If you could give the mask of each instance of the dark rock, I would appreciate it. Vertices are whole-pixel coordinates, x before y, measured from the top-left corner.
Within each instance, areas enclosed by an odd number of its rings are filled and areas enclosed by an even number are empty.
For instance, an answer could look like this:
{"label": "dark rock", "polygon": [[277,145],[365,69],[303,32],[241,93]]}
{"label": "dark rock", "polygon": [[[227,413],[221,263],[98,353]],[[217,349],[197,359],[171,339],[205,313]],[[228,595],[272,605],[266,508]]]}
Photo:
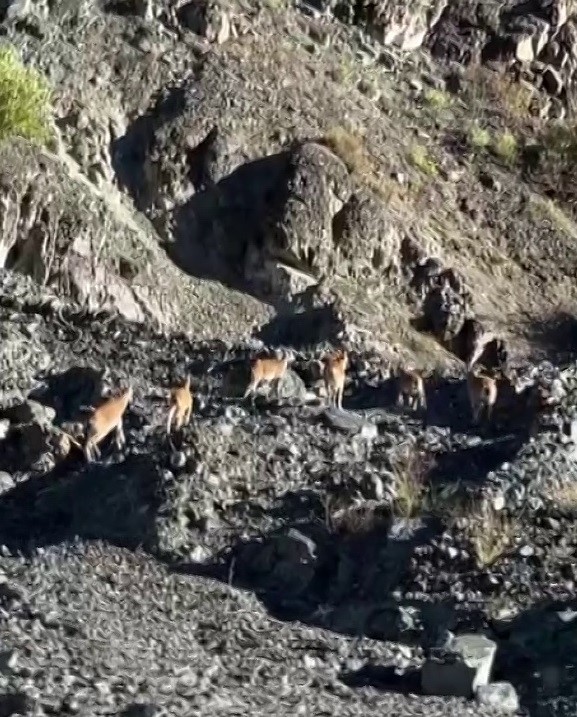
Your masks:
{"label": "dark rock", "polygon": [[299,530],[289,529],[286,533],[282,532],[270,537],[263,543],[250,543],[240,548],[237,560],[239,573],[246,579],[250,577],[251,582],[266,590],[296,598],[305,592],[312,582],[323,559],[316,541]]}
{"label": "dark rock", "polygon": [[0,695],[0,717],[11,717],[14,715],[24,715],[29,713],[33,708],[33,702],[24,692],[16,692],[14,693],[4,694]]}
{"label": "dark rock", "polygon": [[6,409],[2,412],[4,417],[8,419],[12,424],[18,425],[34,423],[40,426],[45,426],[53,423],[57,412],[53,408],[41,404],[35,401],[29,400]]}
{"label": "dark rock", "polygon": [[461,298],[450,287],[446,286],[442,288],[437,287],[427,294],[423,306],[423,318],[425,327],[429,328],[439,340],[447,343],[460,333],[464,323],[466,314],[466,307]]}
{"label": "dark rock", "polygon": [[398,230],[383,204],[374,197],[363,191],[356,191],[334,216],[332,222],[332,236],[336,253],[337,271],[342,274],[347,273],[360,279],[376,272],[390,278],[391,284],[395,282],[397,273],[396,258],[399,250],[400,240]]}
{"label": "dark rock", "polygon": [[543,84],[545,88],[551,95],[556,96],[560,94],[564,88],[564,84],[562,76],[555,68],[548,66],[543,72],[542,79],[543,77]]}
{"label": "dark rock", "polygon": [[162,711],[160,707],[153,704],[134,704],[127,707],[120,713],[119,717],[157,717]]}
{"label": "dark rock", "polygon": [[[278,214],[267,236],[266,247],[271,257],[283,260],[292,265],[303,268],[314,276],[331,274],[338,269],[332,230],[333,217],[339,212],[351,196],[352,186],[345,163],[327,147],[311,142],[299,146],[291,153],[285,182],[278,187],[275,203],[279,208]],[[256,267],[250,266],[250,275],[254,273]]]}
{"label": "dark rock", "polygon": [[466,634],[455,637],[450,646],[435,658],[429,658],[423,665],[421,676],[421,684],[424,694],[437,695],[471,697],[479,687],[488,684],[497,647],[495,643],[482,635]]}

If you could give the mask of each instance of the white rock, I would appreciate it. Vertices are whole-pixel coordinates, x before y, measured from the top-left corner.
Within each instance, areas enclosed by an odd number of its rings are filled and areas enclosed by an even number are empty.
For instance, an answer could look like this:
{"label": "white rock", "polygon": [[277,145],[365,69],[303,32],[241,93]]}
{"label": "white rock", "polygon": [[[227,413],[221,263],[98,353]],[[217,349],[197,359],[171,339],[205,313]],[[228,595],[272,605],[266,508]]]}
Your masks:
{"label": "white rock", "polygon": [[428,659],[423,666],[421,673],[421,686],[424,694],[444,696],[459,696],[469,698],[482,686],[488,684],[497,647],[495,642],[482,635],[472,634],[463,634],[455,638],[450,646],[450,653],[441,659]]}
{"label": "white rock", "polygon": [[480,706],[489,708],[503,714],[514,714],[519,708],[519,699],[514,687],[509,682],[496,682],[480,686],[476,693],[476,700]]}

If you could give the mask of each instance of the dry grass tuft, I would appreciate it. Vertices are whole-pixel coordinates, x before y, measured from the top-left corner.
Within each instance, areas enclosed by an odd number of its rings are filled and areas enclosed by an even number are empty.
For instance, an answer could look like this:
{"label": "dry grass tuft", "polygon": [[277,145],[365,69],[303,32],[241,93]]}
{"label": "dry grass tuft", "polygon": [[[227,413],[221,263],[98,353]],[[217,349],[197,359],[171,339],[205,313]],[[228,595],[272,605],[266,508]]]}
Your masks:
{"label": "dry grass tuft", "polygon": [[507,74],[499,73],[484,67],[471,66],[465,74],[471,99],[476,108],[484,113],[491,113],[496,109],[506,116],[516,124],[527,120],[530,116],[535,98],[535,92],[531,87],[516,81]]}
{"label": "dry grass tuft", "polygon": [[472,513],[468,521],[468,535],[477,564],[480,569],[491,566],[511,548],[516,532],[516,523],[502,512],[495,510],[489,502],[483,501]]}
{"label": "dry grass tuft", "polygon": [[577,515],[577,482],[570,482],[561,484],[555,487],[554,492],[552,490],[551,503],[563,513],[572,516]]}
{"label": "dry grass tuft", "polygon": [[362,178],[369,176],[373,173],[373,164],[369,155],[366,149],[365,143],[363,138],[349,131],[342,127],[334,127],[325,134],[321,141],[326,146],[345,163],[349,172],[353,173]]}
{"label": "dry grass tuft", "polygon": [[421,513],[424,507],[428,486],[427,482],[428,476],[433,464],[432,456],[418,451],[413,447],[408,447],[400,456],[393,467],[394,479],[394,489],[393,512],[396,516],[407,519],[415,517]]}
{"label": "dry grass tuft", "polygon": [[409,198],[407,194],[407,187],[400,185],[391,177],[383,176],[375,160],[368,151],[363,137],[340,126],[331,128],[318,142],[329,149],[344,162],[349,172],[362,184],[390,205],[397,203],[402,206]]}

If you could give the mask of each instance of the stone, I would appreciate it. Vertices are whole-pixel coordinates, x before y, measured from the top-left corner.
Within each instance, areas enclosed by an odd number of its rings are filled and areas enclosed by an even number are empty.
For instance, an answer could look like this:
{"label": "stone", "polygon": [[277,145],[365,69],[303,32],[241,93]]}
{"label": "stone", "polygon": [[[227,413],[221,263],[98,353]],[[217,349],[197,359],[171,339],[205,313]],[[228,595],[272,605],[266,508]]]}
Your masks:
{"label": "stone", "polygon": [[517,43],[515,50],[515,56],[519,61],[524,62],[531,62],[534,60],[535,56],[533,45],[533,38],[530,36],[523,36]]}
{"label": "stone", "polygon": [[185,451],[175,451],[171,456],[171,467],[176,470],[182,468],[186,465],[187,457]]}
{"label": "stone", "polygon": [[359,435],[367,440],[373,440],[378,437],[378,426],[372,423],[364,423],[359,431]]}
{"label": "stone", "polygon": [[543,84],[548,93],[554,96],[560,95],[564,87],[563,79],[560,73],[556,69],[551,66],[547,66],[542,74]]}
{"label": "stone", "polygon": [[0,471],[0,495],[14,487],[15,483],[11,475],[4,471]]}
{"label": "stone", "polygon": [[21,20],[34,13],[34,3],[30,0],[9,0],[5,3],[3,3],[3,8],[4,18],[1,20],[14,21]]}
{"label": "stone", "polygon": [[485,685],[481,685],[476,692],[475,696],[478,704],[482,707],[491,709],[502,714],[514,714],[519,708],[519,699],[515,689],[509,682],[495,682]]}
{"label": "stone", "polygon": [[493,509],[498,512],[504,510],[506,503],[505,496],[501,493],[499,493],[493,497],[492,501]]}
{"label": "stone", "polygon": [[307,390],[303,380],[301,378],[295,371],[288,369],[284,375],[278,386],[278,399],[291,399],[300,400],[307,394]]}
{"label": "stone", "polygon": [[497,647],[495,642],[482,635],[472,634],[462,634],[454,639],[447,650],[443,650],[439,657],[432,656],[424,663],[421,673],[421,686],[424,693],[430,695],[472,697],[479,687],[487,685],[489,681]]}
{"label": "stone", "polygon": [[4,411],[4,417],[15,424],[23,424],[36,423],[40,425],[44,425],[51,424],[54,420],[57,412],[52,408],[31,400],[28,400],[20,404],[17,404],[9,408]]}
{"label": "stone", "polygon": [[4,440],[8,434],[10,427],[10,421],[7,419],[0,419],[0,440]]}
{"label": "stone", "polygon": [[[574,418],[563,423],[563,432],[568,438],[570,442],[577,444],[577,418]],[[0,436],[1,434],[1,428],[0,430]]]}
{"label": "stone", "polygon": [[225,12],[222,13],[220,27],[217,34],[216,39],[217,44],[223,44],[229,39],[231,31],[231,26],[228,14]]}
{"label": "stone", "polygon": [[343,409],[339,409],[331,406],[325,409],[323,416],[326,422],[332,427],[343,432],[354,433],[360,432],[366,424],[365,419],[357,414]]}

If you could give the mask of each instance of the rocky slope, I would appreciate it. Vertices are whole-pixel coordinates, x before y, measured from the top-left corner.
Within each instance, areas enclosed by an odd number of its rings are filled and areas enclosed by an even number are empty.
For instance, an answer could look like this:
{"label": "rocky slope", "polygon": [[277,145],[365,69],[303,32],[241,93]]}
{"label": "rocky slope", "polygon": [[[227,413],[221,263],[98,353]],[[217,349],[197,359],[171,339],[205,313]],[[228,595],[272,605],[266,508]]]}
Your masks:
{"label": "rocky slope", "polygon": [[[17,138],[0,146],[0,606],[0,714],[324,714],[494,714],[482,700],[424,695],[419,671],[451,633],[480,632],[496,641],[497,653],[492,680],[510,682],[521,706],[496,687],[491,694],[499,710],[534,715],[574,714],[576,444],[576,245],[573,120],[574,26],[577,8],[560,0],[517,3],[356,1],[136,0],[45,2],[0,3],[2,36],[48,77],[53,89],[55,143],[45,150]],[[503,379],[494,424],[472,426],[461,368],[476,335],[491,330],[495,337],[482,358],[487,368],[508,364],[552,399],[547,411],[537,412],[533,388],[517,396]],[[122,453],[107,444],[102,462],[87,467],[71,437],[81,437],[84,408],[130,379],[136,393],[125,419],[128,446]],[[242,402],[250,355],[279,345],[299,352],[278,396]],[[344,342],[352,355],[344,411],[324,410],[318,360],[328,346]],[[194,422],[170,443],[163,434],[167,387],[190,372],[196,395]],[[401,360],[428,367],[426,415],[395,409],[394,369]]]}

